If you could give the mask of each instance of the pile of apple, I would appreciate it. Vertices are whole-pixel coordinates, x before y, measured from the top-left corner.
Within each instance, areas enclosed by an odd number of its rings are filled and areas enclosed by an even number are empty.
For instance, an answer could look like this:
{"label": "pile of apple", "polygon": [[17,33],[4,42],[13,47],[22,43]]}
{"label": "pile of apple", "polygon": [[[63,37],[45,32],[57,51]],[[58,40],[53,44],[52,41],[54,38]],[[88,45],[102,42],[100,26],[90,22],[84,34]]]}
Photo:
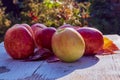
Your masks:
{"label": "pile of apple", "polygon": [[55,56],[61,60],[61,61],[68,62],[73,62],[81,58],[83,55],[88,56],[95,55],[97,51],[101,49],[104,43],[103,38],[103,34],[98,30],[93,28],[87,27],[77,27],[69,25],[65,25],[61,26],[58,28],[57,29],[53,27],[46,27],[45,25],[38,23],[37,23],[30,26],[27,24],[16,24],[7,30],[4,40],[4,45],[7,52],[13,59],[27,59],[31,58],[33,60],[42,59],[46,59],[52,57],[50,56]]}

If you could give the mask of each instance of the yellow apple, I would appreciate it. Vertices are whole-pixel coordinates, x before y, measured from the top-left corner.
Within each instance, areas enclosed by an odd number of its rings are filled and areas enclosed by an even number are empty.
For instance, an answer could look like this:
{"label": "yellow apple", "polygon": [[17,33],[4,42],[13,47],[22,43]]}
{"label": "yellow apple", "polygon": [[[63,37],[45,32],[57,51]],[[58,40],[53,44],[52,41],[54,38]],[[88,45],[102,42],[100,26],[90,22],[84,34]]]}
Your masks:
{"label": "yellow apple", "polygon": [[52,48],[54,53],[61,61],[68,62],[73,62],[77,60],[83,56],[85,49],[85,43],[82,37],[75,29],[71,28],[65,28],[61,29],[58,29],[54,34],[52,38]]}

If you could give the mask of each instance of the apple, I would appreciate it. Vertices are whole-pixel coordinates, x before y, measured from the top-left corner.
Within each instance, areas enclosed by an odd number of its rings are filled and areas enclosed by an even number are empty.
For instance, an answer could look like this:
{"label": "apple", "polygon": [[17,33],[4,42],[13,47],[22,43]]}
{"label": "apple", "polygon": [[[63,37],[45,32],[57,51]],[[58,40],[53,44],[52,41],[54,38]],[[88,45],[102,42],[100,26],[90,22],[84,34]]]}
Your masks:
{"label": "apple", "polygon": [[65,24],[57,28],[60,29],[65,28],[69,27],[69,28],[73,27],[73,26],[69,24]]}
{"label": "apple", "polygon": [[73,26],[69,24],[65,24],[57,28],[59,29],[68,28],[72,28],[76,30],[81,27],[79,26]]}
{"label": "apple", "polygon": [[36,34],[37,32],[41,32],[42,29],[47,28],[44,24],[38,23],[36,23],[31,26],[31,27],[33,31],[34,39],[34,40],[36,47],[42,48],[40,47],[42,46],[38,46],[36,42],[36,38],[35,40]]}
{"label": "apple", "polygon": [[[33,36],[33,30],[32,29],[28,24],[24,23],[22,24],[16,24],[12,26],[15,27],[19,27],[19,26],[28,28],[26,29],[30,31],[28,32],[32,33],[30,34],[33,38],[34,34]],[[23,26],[21,26],[21,25],[22,25]]]}
{"label": "apple", "polygon": [[22,24],[16,24],[13,26],[17,26],[22,25],[22,26],[27,28],[27,30],[30,30],[28,31],[32,34],[29,34],[33,37],[34,43],[35,41],[35,37],[32,29],[28,24],[24,23]]}
{"label": "apple", "polygon": [[7,53],[14,59],[23,59],[28,57],[34,53],[34,47],[35,49],[34,41],[32,37],[32,35],[28,29],[22,25],[14,25],[14,26],[8,29],[5,35],[4,40],[4,45]]}
{"label": "apple", "polygon": [[27,28],[31,34],[34,40],[35,38],[32,28],[27,24],[25,23],[21,24],[19,24]]}
{"label": "apple", "polygon": [[74,29],[77,30],[83,27],[79,26],[73,26]]}
{"label": "apple", "polygon": [[32,29],[28,24],[24,23],[25,24],[19,24],[27,28],[32,35],[33,35],[33,30]]}
{"label": "apple", "polygon": [[52,48],[55,55],[61,60],[65,62],[73,62],[77,60],[81,57],[82,57],[83,53],[84,55],[85,47],[85,43],[82,37],[75,29],[71,28],[65,28],[63,29],[58,29],[54,34],[52,38]]}
{"label": "apple", "polygon": [[33,29],[34,34],[38,31],[42,29],[47,28],[44,24],[38,23],[34,23],[36,24],[31,25],[32,31]]}
{"label": "apple", "polygon": [[52,45],[51,40],[53,35],[56,31],[57,30],[53,27],[47,27],[49,28],[42,29],[42,30],[37,32],[35,37],[36,39],[36,43],[40,48],[43,47],[41,48],[46,48],[52,51],[51,43]]}
{"label": "apple", "polygon": [[103,47],[104,42],[103,38],[103,34],[97,29],[88,27],[82,27],[84,28],[80,28],[77,30],[80,34],[80,36],[81,34],[85,42],[86,47],[84,55],[95,55],[97,51]]}

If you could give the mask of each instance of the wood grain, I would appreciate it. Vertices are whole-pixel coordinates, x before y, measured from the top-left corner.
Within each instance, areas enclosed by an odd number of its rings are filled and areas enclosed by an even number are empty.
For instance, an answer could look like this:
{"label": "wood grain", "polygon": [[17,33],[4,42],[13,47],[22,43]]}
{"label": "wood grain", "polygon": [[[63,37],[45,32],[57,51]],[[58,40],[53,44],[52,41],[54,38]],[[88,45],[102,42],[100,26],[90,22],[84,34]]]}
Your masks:
{"label": "wood grain", "polygon": [[113,58],[116,54],[115,55],[103,56],[98,56],[99,60],[100,59],[98,63],[88,68],[83,69],[85,70],[78,69],[72,73],[68,75],[58,79],[59,80],[73,80],[71,79],[78,80],[82,80],[80,79],[85,80],[120,80],[120,73],[119,75],[120,71],[119,66],[115,66],[115,64]]}
{"label": "wood grain", "polygon": [[2,79],[9,80],[13,80],[22,79],[26,77],[27,76],[31,76],[36,70],[39,66],[42,66],[40,65],[44,62],[37,61],[39,62],[26,62],[18,60],[13,60],[6,52],[4,48],[5,47],[0,45],[0,80]]}
{"label": "wood grain", "polygon": [[[2,79],[5,80],[120,80],[120,51],[116,51],[117,54],[109,55],[97,55],[93,57],[83,57],[76,62],[72,63],[56,62],[52,63],[48,63],[45,61],[29,62],[25,62],[18,60],[14,60],[9,57],[9,54],[8,56],[5,50],[2,42],[0,45],[0,80]],[[120,37],[117,35],[107,35],[107,37],[109,37],[120,49]]]}
{"label": "wood grain", "polygon": [[35,72],[35,75],[40,75],[38,77],[40,78],[41,77],[45,80],[50,80],[48,79],[53,80],[58,79],[65,76],[70,75],[75,71],[80,69],[81,70],[86,69],[84,68],[88,68],[96,64],[99,60],[97,57],[84,57],[82,58],[76,62],[72,63],[65,63],[61,62],[51,63],[44,62],[42,66]]}

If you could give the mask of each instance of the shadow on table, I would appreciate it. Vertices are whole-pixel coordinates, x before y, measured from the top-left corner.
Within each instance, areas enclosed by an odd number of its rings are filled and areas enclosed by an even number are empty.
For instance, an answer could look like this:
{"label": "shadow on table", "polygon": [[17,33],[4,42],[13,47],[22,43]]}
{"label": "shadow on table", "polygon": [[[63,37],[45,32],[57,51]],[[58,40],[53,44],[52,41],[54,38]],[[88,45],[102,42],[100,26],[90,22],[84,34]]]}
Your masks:
{"label": "shadow on table", "polygon": [[30,78],[34,79],[38,78],[38,80],[40,79],[45,80],[54,80],[65,76],[71,73],[76,70],[79,70],[91,67],[96,64],[99,60],[99,57],[98,59],[95,55],[94,57],[83,57],[79,60],[77,62],[71,63],[56,62],[52,63],[46,63],[48,62],[43,63],[41,67],[31,76],[24,78],[27,79],[32,79]]}

